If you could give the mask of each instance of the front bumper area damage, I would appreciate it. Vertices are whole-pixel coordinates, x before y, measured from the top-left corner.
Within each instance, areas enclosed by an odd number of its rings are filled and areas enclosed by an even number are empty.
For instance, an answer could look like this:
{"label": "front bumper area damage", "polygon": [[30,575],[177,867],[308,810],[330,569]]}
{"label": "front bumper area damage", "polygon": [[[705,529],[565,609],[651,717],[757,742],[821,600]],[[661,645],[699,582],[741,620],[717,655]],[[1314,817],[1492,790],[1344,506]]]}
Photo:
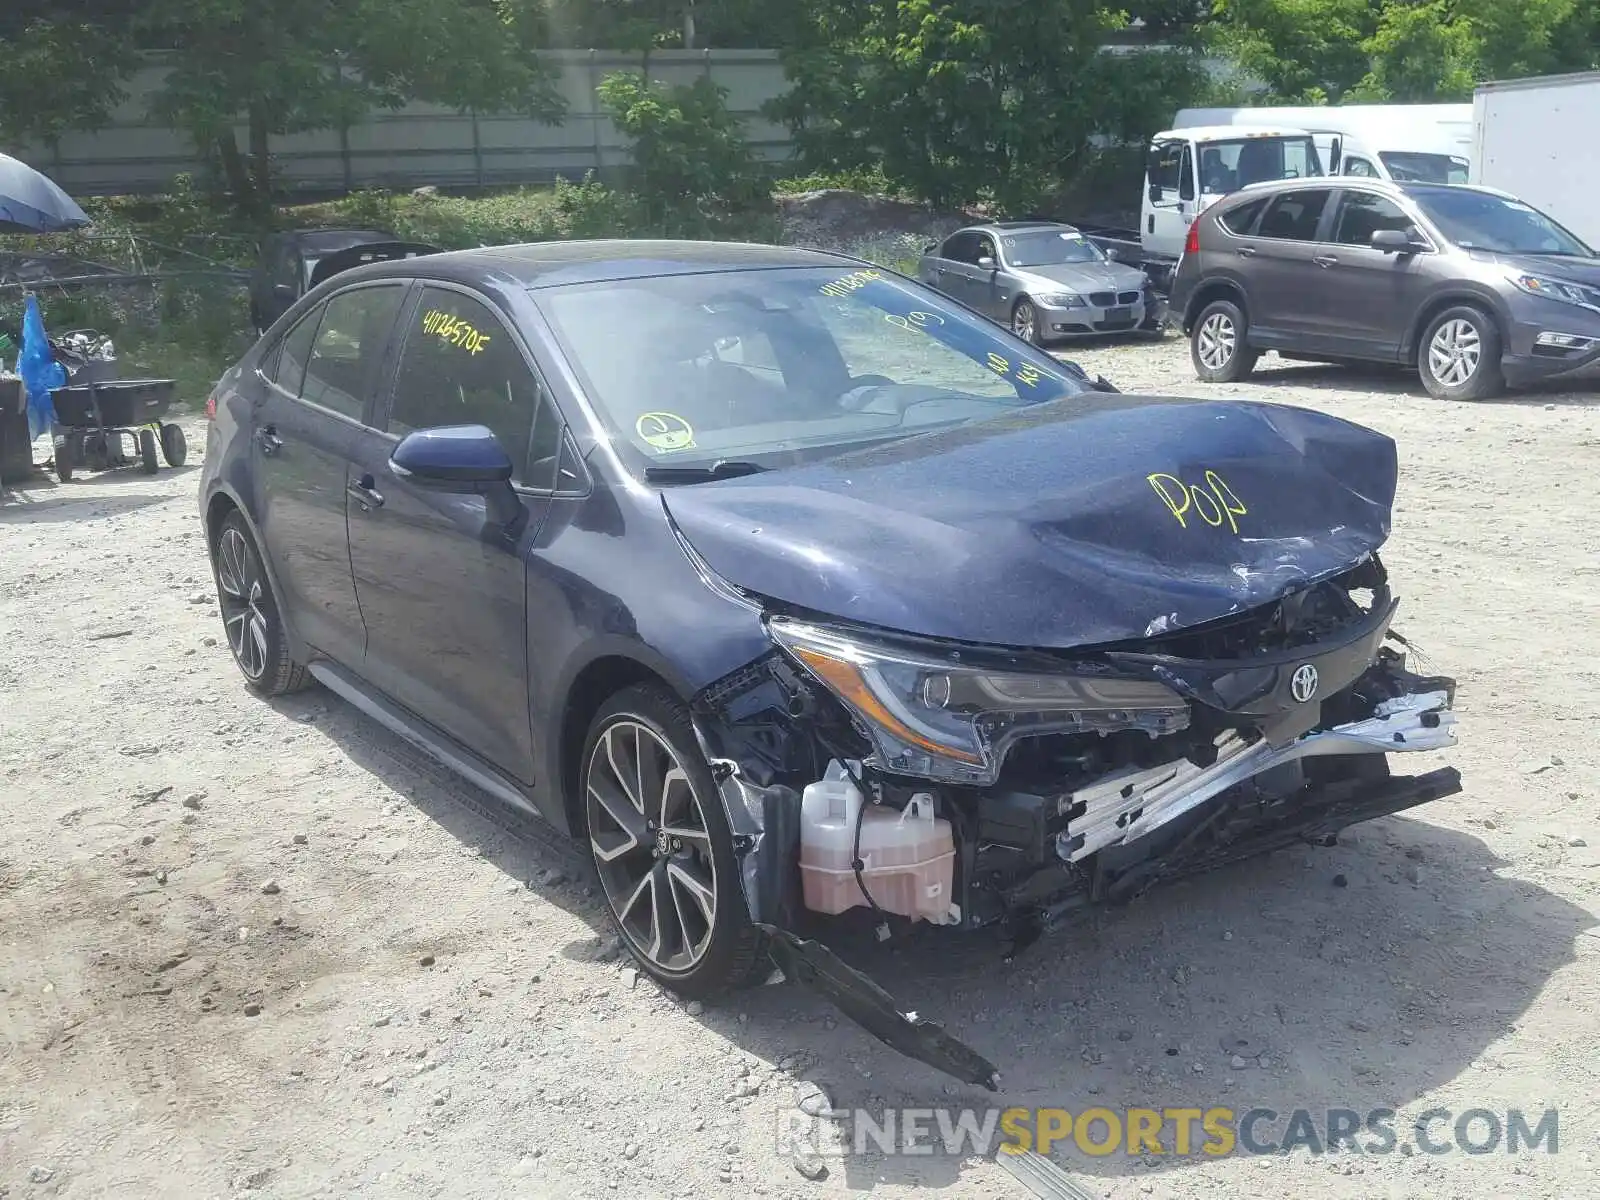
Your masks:
{"label": "front bumper area damage", "polygon": [[[1460,775],[1449,766],[1411,777],[1390,776],[1390,755],[1443,751],[1456,741],[1455,681],[1408,670],[1405,640],[1389,629],[1396,609],[1380,564],[1372,557],[1338,577],[1287,593],[1274,604],[1205,626],[1060,655],[1014,654],[985,664],[981,647],[948,648],[969,676],[928,676],[915,670],[938,661],[935,648],[862,660],[862,677],[896,685],[899,697],[925,697],[939,721],[953,710],[950,700],[991,691],[1008,699],[1067,696],[1052,713],[973,723],[991,757],[918,772],[917,730],[942,730],[890,696],[882,729],[873,727],[871,704],[785,645],[695,698],[695,725],[733,828],[749,916],[767,935],[772,959],[785,976],[814,988],[881,1041],[961,1081],[995,1089],[999,1072],[985,1057],[911,1011],[816,940],[825,919],[858,907],[885,938],[921,919],[959,932],[986,931],[1010,955],[1087,905],[1125,902],[1161,884],[1297,843],[1325,841],[1343,828],[1460,792]],[[1070,689],[1025,686],[1023,672],[1063,671],[1079,682]],[[1103,703],[1110,696],[1142,697],[1143,710],[1120,711]],[[1148,693],[1156,682],[1178,711]]]}

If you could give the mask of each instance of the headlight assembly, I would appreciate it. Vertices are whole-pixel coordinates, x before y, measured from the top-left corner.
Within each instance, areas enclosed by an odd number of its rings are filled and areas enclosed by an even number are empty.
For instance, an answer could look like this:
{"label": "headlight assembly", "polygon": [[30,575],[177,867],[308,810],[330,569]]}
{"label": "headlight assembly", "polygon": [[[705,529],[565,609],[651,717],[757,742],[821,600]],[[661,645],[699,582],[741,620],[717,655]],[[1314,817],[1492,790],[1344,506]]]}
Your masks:
{"label": "headlight assembly", "polygon": [[879,766],[890,772],[960,783],[986,785],[995,782],[1008,747],[1017,737],[1056,732],[1086,732],[1140,729],[1155,737],[1184,729],[1190,716],[1184,699],[1163,685],[1150,681],[1084,675],[1011,673],[967,666],[955,659],[921,655],[885,647],[824,627],[775,617],[767,626],[774,640],[846,706],[872,739]]}
{"label": "headlight assembly", "polygon": [[1525,293],[1594,309],[1600,309],[1600,289],[1588,287],[1577,283],[1518,272],[1511,275],[1512,283]]}
{"label": "headlight assembly", "polygon": [[1083,297],[1073,293],[1060,292],[1056,293],[1043,293],[1036,296],[1039,304],[1047,307],[1066,308],[1078,308],[1086,306]]}

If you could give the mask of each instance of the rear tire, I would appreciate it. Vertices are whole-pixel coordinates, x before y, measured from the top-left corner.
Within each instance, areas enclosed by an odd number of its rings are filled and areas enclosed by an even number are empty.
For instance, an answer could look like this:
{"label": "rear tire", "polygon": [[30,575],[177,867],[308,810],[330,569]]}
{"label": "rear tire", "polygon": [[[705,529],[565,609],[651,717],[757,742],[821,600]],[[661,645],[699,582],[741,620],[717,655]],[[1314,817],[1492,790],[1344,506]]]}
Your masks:
{"label": "rear tire", "polygon": [[1248,323],[1242,309],[1231,300],[1218,300],[1207,305],[1196,320],[1190,340],[1192,363],[1197,376],[1201,381],[1232,383],[1247,377],[1253,371],[1260,353],[1247,345]]}
{"label": "rear tire", "polygon": [[222,520],[212,551],[212,561],[227,643],[249,689],[269,698],[303,689],[309,681],[305,665],[293,659],[277,601],[254,540],[242,515],[235,509]]}
{"label": "rear tire", "polygon": [[1418,346],[1417,369],[1424,387],[1435,398],[1460,401],[1478,401],[1499,395],[1506,387],[1501,361],[1502,341],[1497,324],[1488,313],[1472,305],[1459,305],[1441,312],[1429,323]]}
{"label": "rear tire", "polygon": [[764,961],[764,940],[749,918],[732,836],[718,788],[698,747],[686,706],[661,684],[639,684],[621,691],[605,703],[592,721],[583,752],[579,782],[588,841],[613,927],[641,969],[671,990],[688,997],[708,998],[751,983]]}

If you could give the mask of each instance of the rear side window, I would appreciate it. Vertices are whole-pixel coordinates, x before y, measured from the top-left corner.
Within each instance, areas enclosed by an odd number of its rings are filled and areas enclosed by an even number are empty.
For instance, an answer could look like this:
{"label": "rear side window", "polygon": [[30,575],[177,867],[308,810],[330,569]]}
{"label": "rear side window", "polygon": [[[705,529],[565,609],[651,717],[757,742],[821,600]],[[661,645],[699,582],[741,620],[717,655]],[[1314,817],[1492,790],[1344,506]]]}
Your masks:
{"label": "rear side window", "polygon": [[359,421],[362,417],[367,385],[378,357],[383,353],[405,290],[401,284],[359,288],[337,294],[325,304],[325,314],[313,343],[300,395],[306,401]]}
{"label": "rear side window", "polygon": [[1311,189],[1284,193],[1271,200],[1262,218],[1257,236],[1284,240],[1313,241],[1330,195],[1327,189]]}
{"label": "rear side window", "polygon": [[1387,198],[1374,194],[1351,191],[1344,194],[1340,205],[1334,238],[1337,243],[1349,245],[1370,245],[1372,234],[1380,230],[1395,230],[1406,232],[1412,229],[1414,223],[1399,207]]}
{"label": "rear side window", "polygon": [[425,288],[407,332],[392,401],[388,432],[400,436],[427,427],[478,424],[492,430],[512,461],[516,482],[545,491],[554,487],[563,429],[558,414],[501,319],[483,302],[450,289]]}
{"label": "rear side window", "polygon": [[1246,235],[1250,233],[1267,202],[1267,198],[1260,198],[1227,210],[1218,217],[1218,223],[1229,232],[1236,235]]}
{"label": "rear side window", "polygon": [[326,306],[319,305],[296,323],[280,342],[280,350],[272,352],[277,357],[270,370],[264,373],[291,396],[299,396],[312,344]]}

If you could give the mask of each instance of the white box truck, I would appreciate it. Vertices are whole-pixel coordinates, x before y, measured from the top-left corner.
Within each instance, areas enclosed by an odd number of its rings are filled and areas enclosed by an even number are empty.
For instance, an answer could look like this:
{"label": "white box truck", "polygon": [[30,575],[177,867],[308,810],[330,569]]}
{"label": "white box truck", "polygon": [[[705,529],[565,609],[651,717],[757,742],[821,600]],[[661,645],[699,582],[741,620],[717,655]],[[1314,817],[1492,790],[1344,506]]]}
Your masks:
{"label": "white box truck", "polygon": [[1503,190],[1542,211],[1593,248],[1600,249],[1600,150],[1595,149],[1594,132],[1600,122],[1600,70],[1582,73],[1486,83],[1476,88],[1474,99],[1474,144],[1471,156],[1471,183]]}

